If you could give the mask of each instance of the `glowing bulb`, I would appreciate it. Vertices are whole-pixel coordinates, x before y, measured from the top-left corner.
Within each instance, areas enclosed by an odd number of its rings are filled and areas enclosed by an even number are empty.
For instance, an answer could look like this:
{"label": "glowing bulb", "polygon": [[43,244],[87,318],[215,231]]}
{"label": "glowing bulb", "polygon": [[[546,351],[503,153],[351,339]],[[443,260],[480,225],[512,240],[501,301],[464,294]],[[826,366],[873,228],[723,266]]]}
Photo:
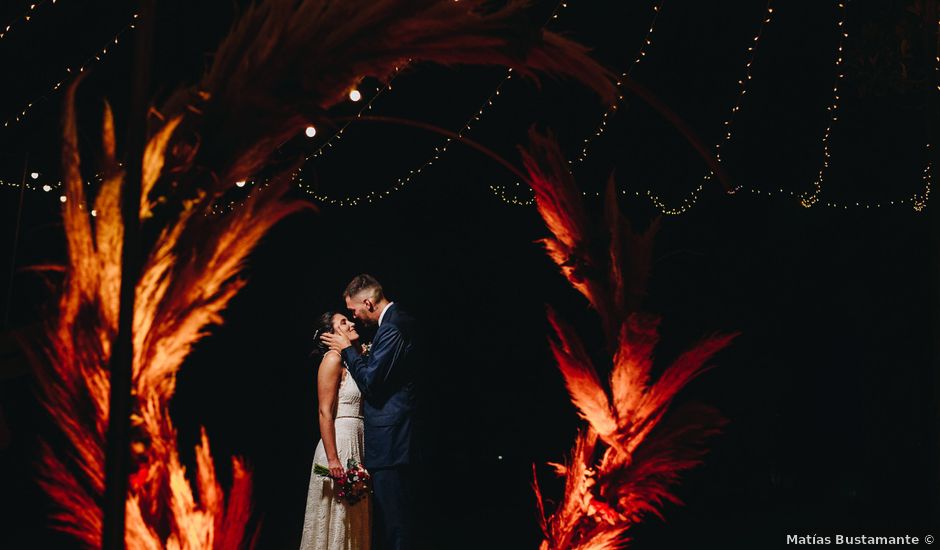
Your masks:
{"label": "glowing bulb", "polygon": [[316,130],[314,126],[310,125],[309,127],[308,125],[305,131],[306,136],[312,138],[316,135]]}
{"label": "glowing bulb", "polygon": [[244,180],[238,180],[240,181],[236,181],[236,186],[242,188],[240,187],[244,187],[246,185],[246,181]]}
{"label": "glowing bulb", "polygon": [[92,210],[91,213],[92,216],[95,217],[96,217],[97,213],[96,210]]}
{"label": "glowing bulb", "polygon": [[67,201],[67,197],[65,195],[61,195],[59,198],[60,202],[64,203]]}
{"label": "glowing bulb", "polygon": [[52,187],[47,184],[42,187],[43,191],[47,192],[51,191]]}
{"label": "glowing bulb", "polygon": [[350,100],[354,102],[358,102],[362,97],[361,93],[356,89],[354,89],[349,92],[349,96]]}
{"label": "glowing bulb", "polygon": [[38,179],[39,177],[39,173],[37,172],[32,172],[30,175],[30,177],[34,180]]}

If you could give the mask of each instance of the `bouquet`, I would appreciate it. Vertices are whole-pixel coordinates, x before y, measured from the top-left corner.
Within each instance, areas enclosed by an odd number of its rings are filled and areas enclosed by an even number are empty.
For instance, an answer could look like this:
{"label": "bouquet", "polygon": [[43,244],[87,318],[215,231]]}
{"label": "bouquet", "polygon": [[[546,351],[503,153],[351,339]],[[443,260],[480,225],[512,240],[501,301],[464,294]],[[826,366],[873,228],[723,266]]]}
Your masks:
{"label": "bouquet", "polygon": [[314,473],[321,476],[330,477],[333,481],[336,499],[344,502],[349,505],[355,504],[361,500],[368,494],[372,493],[371,484],[371,477],[367,470],[360,464],[351,459],[347,463],[346,471],[343,475],[337,478],[333,478],[329,468],[318,464],[314,464]]}

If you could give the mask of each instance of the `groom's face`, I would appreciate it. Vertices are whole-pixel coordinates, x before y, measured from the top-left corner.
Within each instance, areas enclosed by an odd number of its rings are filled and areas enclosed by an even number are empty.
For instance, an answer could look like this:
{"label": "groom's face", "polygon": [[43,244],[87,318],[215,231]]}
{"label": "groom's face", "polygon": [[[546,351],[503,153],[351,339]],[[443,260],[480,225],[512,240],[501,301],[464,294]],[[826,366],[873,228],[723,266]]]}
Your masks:
{"label": "groom's face", "polygon": [[362,323],[371,325],[375,324],[377,320],[373,314],[375,310],[374,305],[371,300],[366,297],[366,293],[360,293],[354,296],[347,296],[345,299],[347,307],[354,318]]}

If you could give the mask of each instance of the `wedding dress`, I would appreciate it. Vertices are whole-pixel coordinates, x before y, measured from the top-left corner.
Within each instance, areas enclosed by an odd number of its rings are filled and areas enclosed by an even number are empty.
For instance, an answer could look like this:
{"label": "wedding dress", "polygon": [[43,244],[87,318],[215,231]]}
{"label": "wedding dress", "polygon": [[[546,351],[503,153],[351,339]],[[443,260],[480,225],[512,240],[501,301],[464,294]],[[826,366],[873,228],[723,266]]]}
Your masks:
{"label": "wedding dress", "polygon": [[[311,472],[300,550],[370,550],[371,529],[370,518],[371,500],[366,498],[352,505],[335,500],[332,479]],[[336,445],[340,464],[346,469],[348,459],[361,464],[364,452],[362,396],[350,373],[344,371],[338,391],[338,402],[335,423]],[[328,462],[322,438],[316,448],[313,463],[327,467]]]}

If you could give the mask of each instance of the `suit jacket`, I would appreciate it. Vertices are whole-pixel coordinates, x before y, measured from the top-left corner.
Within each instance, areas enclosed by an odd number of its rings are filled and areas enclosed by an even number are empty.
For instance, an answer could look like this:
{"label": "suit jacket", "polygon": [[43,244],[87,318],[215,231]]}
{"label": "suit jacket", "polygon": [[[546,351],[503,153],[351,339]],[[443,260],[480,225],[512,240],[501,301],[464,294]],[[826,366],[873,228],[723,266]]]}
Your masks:
{"label": "suit jacket", "polygon": [[415,455],[414,434],[414,418],[417,398],[416,381],[418,374],[418,355],[415,348],[415,320],[396,304],[390,304],[374,337],[370,353],[364,358],[352,346],[343,350],[342,354],[350,373],[356,382],[363,396],[365,453],[364,466],[368,469],[395,467],[412,463]]}

